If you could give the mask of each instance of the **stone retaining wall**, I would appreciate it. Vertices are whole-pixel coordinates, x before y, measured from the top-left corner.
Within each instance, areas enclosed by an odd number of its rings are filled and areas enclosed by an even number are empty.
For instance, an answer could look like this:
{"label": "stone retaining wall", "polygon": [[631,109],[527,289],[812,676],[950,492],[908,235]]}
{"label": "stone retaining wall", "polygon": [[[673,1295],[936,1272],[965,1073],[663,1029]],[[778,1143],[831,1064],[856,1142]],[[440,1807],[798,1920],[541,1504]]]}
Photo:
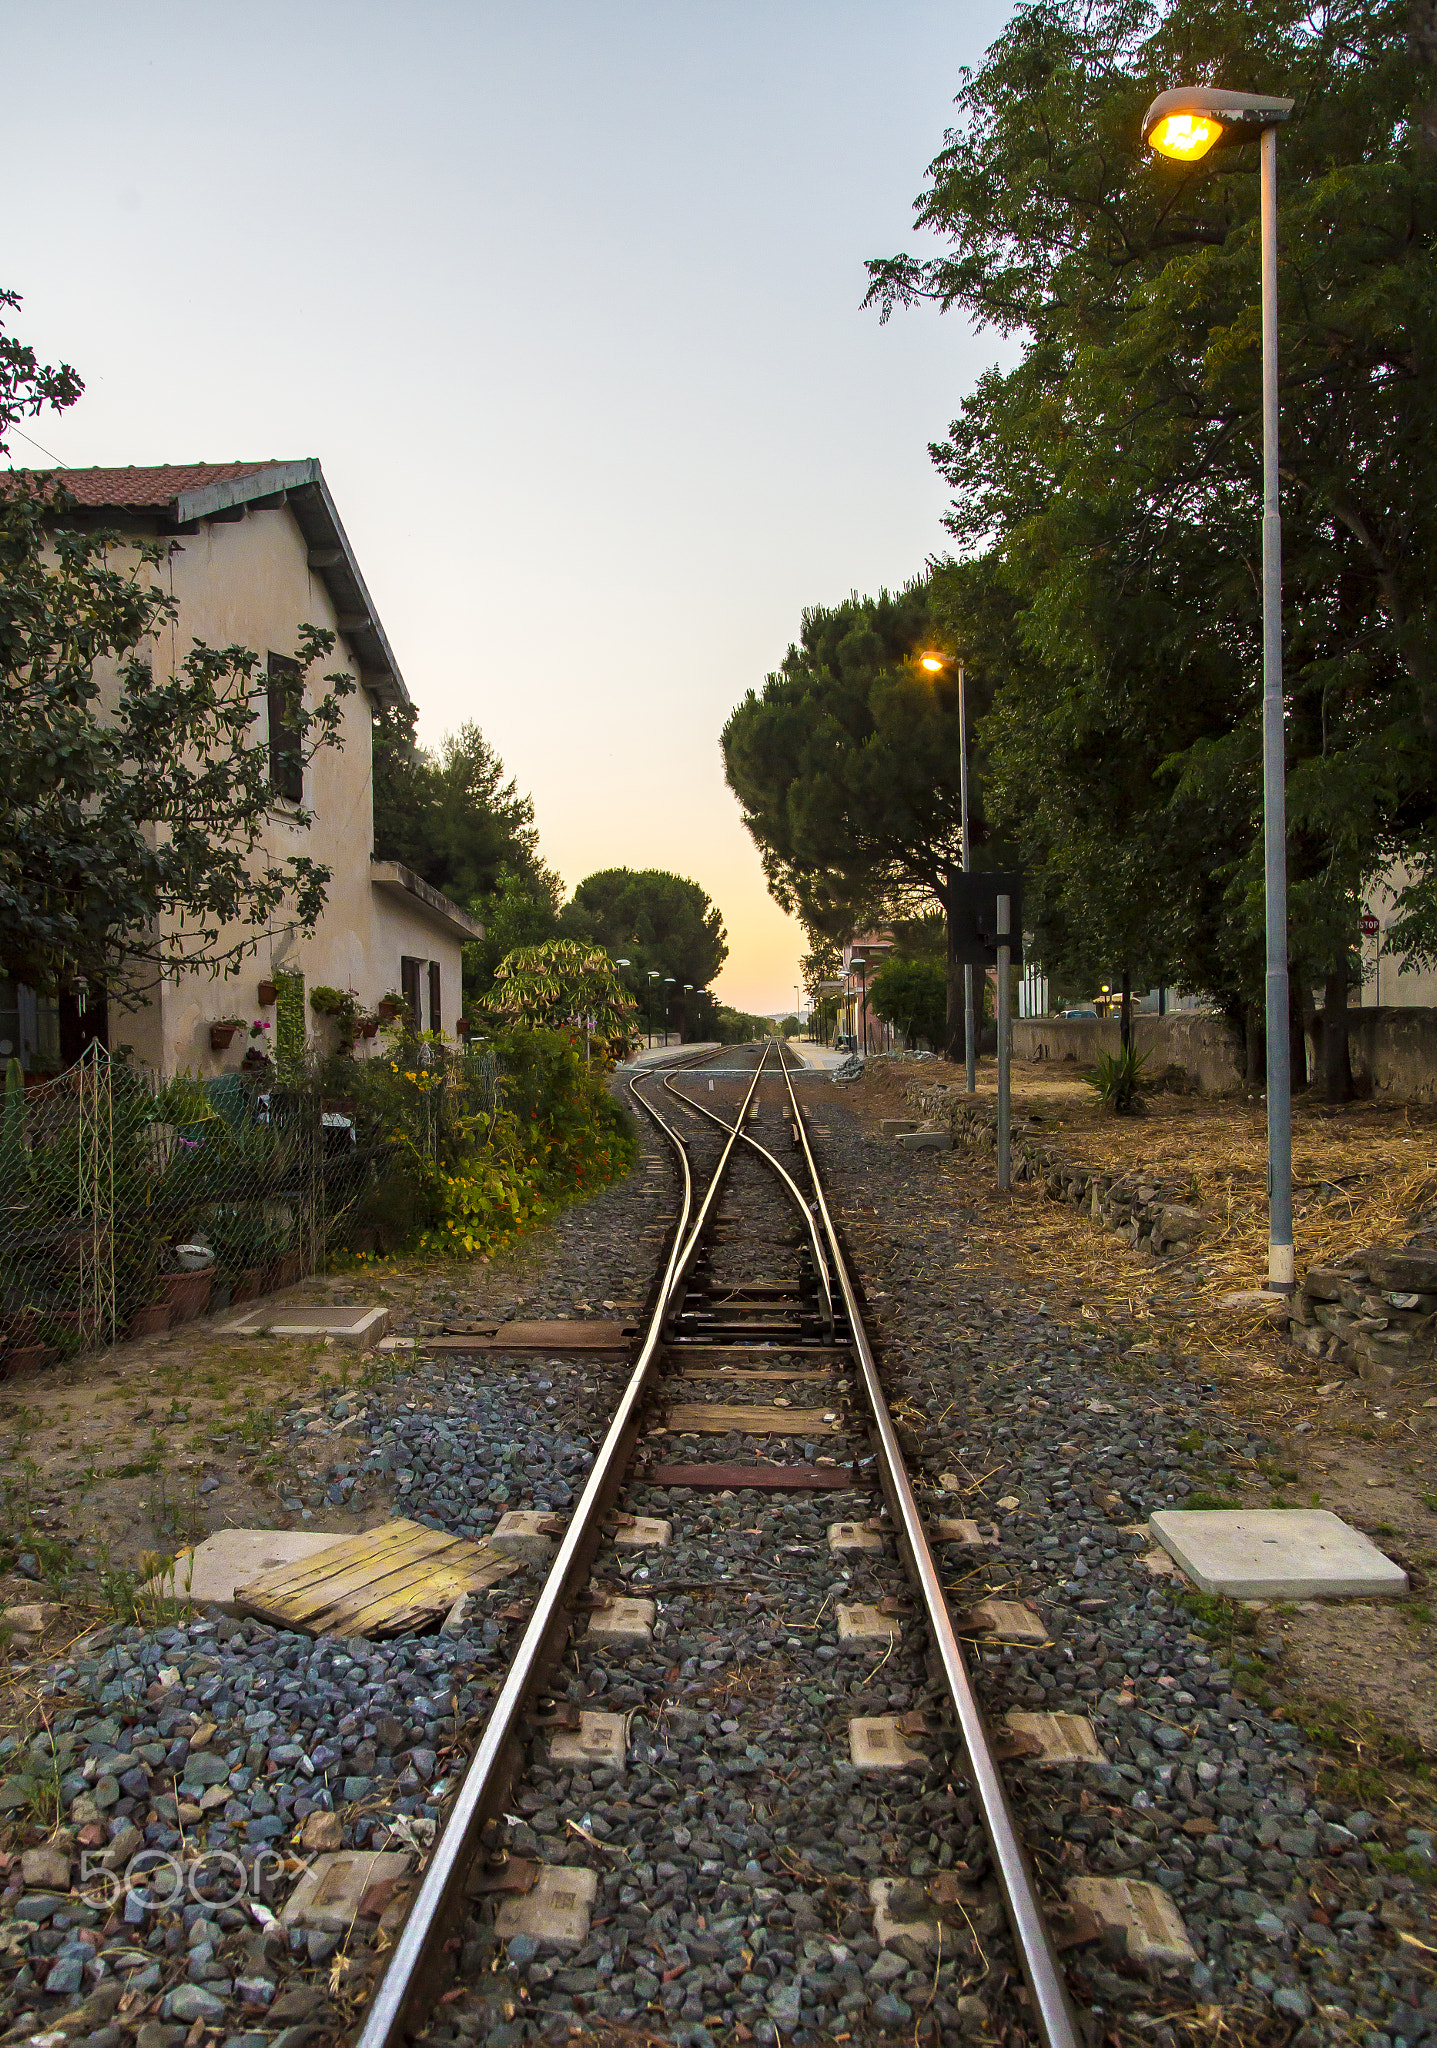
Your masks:
{"label": "stone retaining wall", "polygon": [[1291,1337],[1304,1355],[1352,1367],[1366,1382],[1383,1387],[1429,1375],[1437,1352],[1437,1252],[1415,1244],[1399,1251],[1380,1246],[1353,1253],[1333,1266],[1310,1268],[1292,1304]]}

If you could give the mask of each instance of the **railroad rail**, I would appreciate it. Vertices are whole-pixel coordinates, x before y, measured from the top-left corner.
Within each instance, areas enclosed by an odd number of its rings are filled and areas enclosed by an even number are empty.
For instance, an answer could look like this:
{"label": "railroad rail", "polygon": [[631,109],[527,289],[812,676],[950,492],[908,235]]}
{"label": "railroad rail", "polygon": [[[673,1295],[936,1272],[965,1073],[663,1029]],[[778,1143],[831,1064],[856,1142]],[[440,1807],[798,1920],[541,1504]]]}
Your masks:
{"label": "railroad rail", "polygon": [[[765,1046],[732,1119],[682,1089],[712,1054],[635,1075],[629,1093],[669,1143],[678,1175],[678,1201],[638,1352],[445,1824],[358,2040],[358,2048],[398,2048],[418,2033],[447,1980],[478,1865],[493,1849],[511,1784],[519,1770],[537,1704],[548,1689],[569,1639],[571,1616],[584,1591],[610,1515],[635,1461],[646,1409],[666,1363],[682,1362],[685,1352],[803,1350],[849,1353],[862,1385],[877,1474],[905,1570],[918,1596],[932,1659],[941,1672],[963,1747],[959,1768],[971,1782],[1039,2033],[1049,2048],[1078,2048],[1079,2032],[895,1430],[855,1287],[821,1180],[790,1068],[781,1049],[777,1064],[808,1191],[746,1125],[770,1065]],[[739,1146],[769,1169],[799,1224],[800,1273],[794,1280],[745,1286],[713,1281],[706,1267],[720,1205]],[[675,1106],[700,1119],[721,1143],[705,1185],[697,1188],[689,1147],[673,1120]],[[643,1090],[657,1079],[662,1104]]]}

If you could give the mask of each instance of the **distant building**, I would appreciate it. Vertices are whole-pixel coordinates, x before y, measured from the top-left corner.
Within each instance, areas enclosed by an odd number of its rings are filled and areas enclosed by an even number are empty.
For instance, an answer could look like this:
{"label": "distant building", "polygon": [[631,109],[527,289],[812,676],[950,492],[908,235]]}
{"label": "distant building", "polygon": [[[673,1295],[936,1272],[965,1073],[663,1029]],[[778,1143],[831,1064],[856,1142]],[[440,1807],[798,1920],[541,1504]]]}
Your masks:
{"label": "distant building", "polygon": [[875,974],[894,949],[892,930],[882,929],[858,935],[845,942],[842,951],[842,985],[839,1001],[837,1035],[855,1038],[859,1051],[877,1051],[890,1049],[896,1040],[893,1027],[869,1012],[867,992]]}
{"label": "distant building", "polygon": [[[278,920],[234,978],[192,974],[145,988],[142,1006],[131,1011],[97,991],[48,999],[0,978],[0,1061],[17,1054],[28,1073],[55,1071],[73,1061],[87,1041],[129,1045],[140,1062],[167,1076],[181,1070],[205,1076],[238,1066],[250,1040],[243,1030],[225,1048],[212,1044],[212,1027],[234,1018],[269,1020],[265,1043],[330,1042],[306,998],[317,986],[352,992],[369,1012],[389,993],[403,995],[421,1029],[454,1029],[460,1010],[462,944],[483,930],[464,910],[397,863],[374,860],[371,724],[377,707],[410,703],[406,687],[316,459],[66,471],[56,479],[77,503],[72,523],[176,540],[170,584],[179,603],[178,628],[152,648],[156,674],[172,673],[194,641],[248,647],[266,657],[271,685],[259,716],[270,747],[274,799],[264,849],[278,860],[303,852],[332,869],[327,907],[311,937]],[[339,640],[331,668],[346,667],[360,686],[342,707],[341,746],[324,748],[304,767],[283,731],[284,684],[301,622],[331,628]],[[314,815],[307,830],[293,822],[300,804]]]}

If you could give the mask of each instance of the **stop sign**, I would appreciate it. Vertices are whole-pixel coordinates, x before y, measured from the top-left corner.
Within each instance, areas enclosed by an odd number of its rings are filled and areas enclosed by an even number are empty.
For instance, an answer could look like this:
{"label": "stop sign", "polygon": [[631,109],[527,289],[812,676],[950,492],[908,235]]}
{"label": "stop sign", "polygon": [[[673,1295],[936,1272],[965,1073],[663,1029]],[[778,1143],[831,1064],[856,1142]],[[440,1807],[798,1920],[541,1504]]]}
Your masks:
{"label": "stop sign", "polygon": [[1365,936],[1375,936],[1379,930],[1379,919],[1370,912],[1363,914],[1360,920],[1360,929]]}

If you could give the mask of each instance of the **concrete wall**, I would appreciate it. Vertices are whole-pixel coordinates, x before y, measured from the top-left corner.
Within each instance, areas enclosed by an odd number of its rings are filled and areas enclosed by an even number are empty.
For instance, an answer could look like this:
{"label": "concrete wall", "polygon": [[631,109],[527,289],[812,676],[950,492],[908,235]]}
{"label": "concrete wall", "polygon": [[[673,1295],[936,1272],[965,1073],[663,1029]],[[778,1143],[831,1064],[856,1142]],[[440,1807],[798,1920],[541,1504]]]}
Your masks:
{"label": "concrete wall", "polygon": [[[258,1006],[257,984],[279,972],[304,974],[307,992],[323,985],[355,990],[366,1008],[400,985],[401,955],[440,962],[444,1016],[450,1033],[459,1015],[463,941],[423,912],[373,885],[372,706],[362,686],[342,702],[342,746],[323,748],[304,769],[303,804],[314,816],[306,830],[280,804],[269,815],[261,854],[279,862],[301,852],[331,868],[327,907],[313,935],[306,938],[278,918],[234,977],[191,976],[156,988],[139,1011],[111,1010],[110,1043],[131,1045],[137,1060],[167,1075],[182,1070],[204,1076],[237,1068],[250,1040],[240,1033],[223,1052],[209,1047],[210,1022],[232,1017],[276,1017]],[[248,510],[239,521],[211,522],[180,538],[170,572],[180,620],[157,636],[150,654],[157,674],[174,670],[197,640],[293,657],[301,623],[337,629],[337,618],[325,585],[308,567],[306,542],[290,510]],[[323,690],[322,672],[354,669],[341,641],[311,675],[311,693]],[[334,1043],[333,1025],[307,1010],[308,1033],[321,1051]],[[379,1040],[359,1040],[355,1051],[362,1057],[381,1049]],[[267,737],[267,709],[262,695],[256,737]]]}
{"label": "concrete wall", "polygon": [[[1437,1101],[1437,1008],[1404,1006],[1396,1008],[1348,1008],[1349,1051],[1355,1089],[1359,1094],[1399,1101]],[[1314,1071],[1320,1071],[1320,1037],[1314,1051]]]}
{"label": "concrete wall", "polygon": [[[1136,1013],[1133,1019],[1134,1042],[1139,1054],[1147,1058],[1149,1072],[1156,1078],[1169,1066],[1181,1067],[1195,1091],[1212,1095],[1235,1092],[1244,1086],[1243,1052],[1239,1037],[1223,1017],[1201,1013],[1178,1013],[1162,1017]],[[1100,1053],[1116,1054],[1120,1048],[1120,1024],[1116,1018],[1045,1018],[1014,1021],[1013,1050],[1016,1059],[1074,1064],[1081,1069],[1094,1066]]]}

